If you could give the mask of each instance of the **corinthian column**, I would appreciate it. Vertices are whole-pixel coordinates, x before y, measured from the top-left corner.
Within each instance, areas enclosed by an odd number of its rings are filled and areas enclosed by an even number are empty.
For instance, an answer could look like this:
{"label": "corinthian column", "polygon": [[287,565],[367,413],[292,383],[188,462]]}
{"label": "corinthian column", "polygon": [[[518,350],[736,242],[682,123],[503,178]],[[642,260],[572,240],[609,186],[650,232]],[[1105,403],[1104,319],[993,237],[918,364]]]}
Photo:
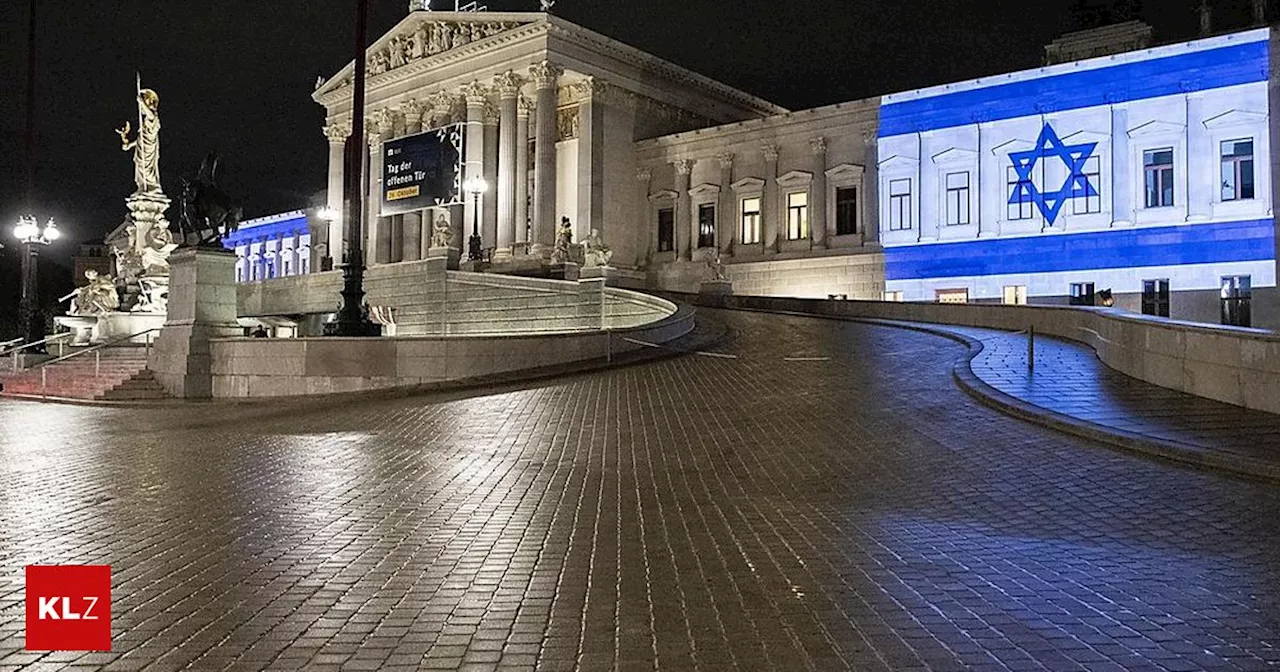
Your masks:
{"label": "corinthian column", "polygon": [[634,221],[637,254],[635,262],[638,267],[647,267],[650,259],[657,250],[657,239],[656,226],[652,220],[652,210],[649,199],[652,171],[648,168],[640,168],[636,170],[637,189],[634,209],[635,215]]}
{"label": "corinthian column", "polygon": [[761,202],[761,215],[763,222],[763,237],[765,253],[777,252],[779,247],[779,217],[780,203],[778,202],[777,169],[779,154],[777,145],[767,144],[762,147],[765,164],[765,182]]}
{"label": "corinthian column", "polygon": [[730,185],[733,183],[733,168],[734,154],[726,152],[716,155],[721,169],[720,186],[717,208],[715,243],[718,250],[722,252],[728,252],[736,238],[734,231],[734,224],[736,213],[735,195]]}
{"label": "corinthian column", "polygon": [[[466,131],[464,151],[464,180],[484,176],[483,166],[484,148],[484,117],[487,88],[478,82],[474,82],[463,89],[466,99]],[[463,240],[469,239],[479,215],[477,199],[469,194],[464,194],[464,203]]]}
{"label": "corinthian column", "polygon": [[810,226],[811,244],[813,248],[825,248],[827,244],[827,191],[826,174],[827,146],[825,137],[819,136],[809,140],[813,157],[813,175],[810,188],[808,215]]}
{"label": "corinthian column", "polygon": [[534,200],[534,235],[532,253],[544,257],[549,255],[554,246],[556,219],[556,112],[558,80],[563,71],[560,67],[546,60],[530,68],[530,77],[536,87],[536,104]]}
{"label": "corinthian column", "polygon": [[518,96],[522,79],[513,72],[509,71],[496,78],[494,86],[499,98],[499,131],[497,236],[495,258],[510,257],[512,245],[516,240],[516,208],[517,156]]}
{"label": "corinthian column", "polygon": [[328,248],[324,253],[328,260],[327,264],[323,258],[314,270],[319,271],[326,267],[335,267],[345,261],[346,249],[344,218],[346,214],[344,198],[344,166],[345,162],[344,149],[345,142],[351,131],[350,124],[338,123],[325,126],[323,130],[329,143],[329,166],[326,203],[331,212],[337,214],[327,225]]}
{"label": "corinthian column", "polygon": [[689,192],[691,171],[694,161],[683,159],[674,162],[676,199],[675,204],[674,245],[680,260],[691,260],[690,222],[692,221],[690,197]]}
{"label": "corinthian column", "polygon": [[530,235],[528,228],[529,217],[528,188],[528,167],[529,123],[533,104],[525,97],[519,96],[517,111],[516,134],[515,185],[515,242],[528,244]]}

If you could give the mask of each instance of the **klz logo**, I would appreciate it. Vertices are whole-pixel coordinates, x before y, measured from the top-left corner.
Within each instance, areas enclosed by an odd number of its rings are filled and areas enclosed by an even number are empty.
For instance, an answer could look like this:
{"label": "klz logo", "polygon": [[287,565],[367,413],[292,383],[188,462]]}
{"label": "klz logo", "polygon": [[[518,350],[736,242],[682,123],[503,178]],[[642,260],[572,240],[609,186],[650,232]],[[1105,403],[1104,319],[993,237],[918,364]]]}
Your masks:
{"label": "klz logo", "polygon": [[33,651],[69,650],[76,651],[109,651],[111,647],[111,582],[109,566],[41,566],[31,565],[26,567],[26,649]]}

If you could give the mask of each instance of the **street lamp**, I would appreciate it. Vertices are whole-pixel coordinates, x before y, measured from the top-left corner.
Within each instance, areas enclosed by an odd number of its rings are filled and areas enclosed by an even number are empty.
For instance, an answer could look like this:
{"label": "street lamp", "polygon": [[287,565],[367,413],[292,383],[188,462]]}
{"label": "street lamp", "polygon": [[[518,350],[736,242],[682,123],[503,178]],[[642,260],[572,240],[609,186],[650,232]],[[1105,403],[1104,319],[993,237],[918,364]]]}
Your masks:
{"label": "street lamp", "polygon": [[486,180],[480,176],[472,176],[464,181],[463,188],[466,192],[473,194],[473,233],[469,239],[468,252],[468,259],[472,261],[480,261],[482,257],[482,240],[478,230],[479,208],[479,201],[480,195],[487,191],[489,186]]}
{"label": "street lamp", "polygon": [[[37,272],[39,249],[48,245],[60,237],[60,233],[51,217],[44,226],[39,225],[34,216],[29,215],[20,218],[12,233],[26,249],[22,257],[22,271],[20,321],[20,331],[29,344],[44,340],[43,325],[38,323],[36,319],[38,304],[38,276]],[[43,346],[37,346],[34,351],[43,352]]]}

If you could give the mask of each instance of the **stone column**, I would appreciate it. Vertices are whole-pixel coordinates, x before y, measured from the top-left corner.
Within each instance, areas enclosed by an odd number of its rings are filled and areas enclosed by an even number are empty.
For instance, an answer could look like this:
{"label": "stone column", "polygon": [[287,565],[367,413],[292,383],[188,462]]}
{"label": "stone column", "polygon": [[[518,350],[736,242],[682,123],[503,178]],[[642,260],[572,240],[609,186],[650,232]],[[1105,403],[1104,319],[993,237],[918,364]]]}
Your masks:
{"label": "stone column", "polygon": [[557,91],[558,80],[563,71],[561,67],[548,61],[544,61],[530,68],[530,77],[536,87],[534,207],[534,233],[532,253],[539,256],[549,256],[554,247],[556,220],[556,142],[557,132],[556,123]]}
{"label": "stone column", "polygon": [[733,154],[726,152],[717,155],[721,171],[720,178],[720,190],[717,205],[716,230],[716,247],[722,254],[729,250],[737,236],[734,232],[734,223],[736,216],[735,194],[730,186],[733,182]]}
{"label": "stone column", "polygon": [[595,229],[607,240],[608,233],[603,222],[604,146],[603,98],[607,96],[607,84],[593,77],[575,83],[574,88],[579,101],[578,110],[579,125],[577,178],[578,186],[578,203],[576,220],[583,240]]}
{"label": "stone column", "polygon": [[810,140],[810,145],[813,156],[813,175],[810,187],[809,204],[809,219],[812,248],[827,248],[827,179],[826,175],[827,151],[826,137],[818,136]]}
{"label": "stone column", "polygon": [[422,114],[427,108],[426,104],[416,99],[411,99],[402,104],[400,110],[403,115],[406,135],[412,135],[422,132]]}
{"label": "stone column", "polygon": [[401,257],[403,261],[416,261],[422,258],[423,220],[421,211],[402,215],[403,225],[402,252]]}
{"label": "stone column", "polygon": [[499,142],[497,204],[497,233],[495,259],[506,258],[511,255],[511,248],[517,239],[517,209],[516,204],[518,171],[517,167],[518,119],[518,96],[522,79],[511,70],[496,78],[495,85],[499,99]]}
{"label": "stone column", "polygon": [[393,215],[383,220],[390,224],[389,259],[389,263],[398,263],[404,260],[404,247],[405,243],[404,220],[404,215]]}
{"label": "stone column", "polygon": [[674,248],[677,252],[677,258],[681,260],[691,260],[690,224],[692,220],[689,190],[690,186],[690,176],[694,161],[686,159],[674,161],[675,173],[674,189],[676,193],[674,217],[675,221],[674,230]]}
{"label": "stone column", "polygon": [[779,154],[777,145],[767,144],[762,147],[765,165],[764,176],[765,181],[761,201],[761,212],[764,249],[766,253],[778,251],[779,223],[779,216],[778,189],[776,180]]}
{"label": "stone column", "polygon": [[1112,162],[1110,183],[1113,226],[1123,227],[1132,225],[1134,218],[1129,162],[1128,110],[1126,104],[1112,104],[1111,111]]}
{"label": "stone column", "polygon": [[652,176],[652,171],[647,168],[641,168],[636,171],[637,188],[636,197],[634,230],[636,234],[636,266],[647,266],[652,256],[657,250],[656,227],[651,217],[652,210],[649,199]]}
{"label": "stone column", "polygon": [[488,185],[488,190],[480,197],[481,213],[481,230],[485,248],[495,248],[497,243],[498,227],[499,135],[499,110],[491,101],[486,101],[485,110],[485,133],[483,163],[483,175]]}
{"label": "stone column", "polygon": [[369,141],[370,157],[367,207],[369,228],[368,235],[373,263],[389,263],[391,258],[391,225],[389,219],[380,217],[384,160],[383,159],[383,143],[389,138],[394,126],[394,116],[388,108],[377,112],[370,121],[372,127],[369,131]]}
{"label": "stone column", "polygon": [[878,169],[879,156],[878,151],[878,138],[875,130],[864,130],[862,135],[864,144],[864,171],[860,206],[861,213],[864,217],[863,228],[863,245],[879,245],[879,228]]}
{"label": "stone column", "polygon": [[[484,108],[488,89],[478,82],[474,82],[463,89],[466,99],[466,133],[464,151],[464,181],[476,177],[483,177],[484,137]],[[464,193],[464,212],[462,248],[465,251],[479,213],[477,199],[468,193]],[[490,245],[493,241],[484,241]]]}
{"label": "stone column", "polygon": [[[347,248],[344,223],[346,215],[344,196],[344,183],[345,165],[344,144],[351,131],[350,124],[339,123],[325,126],[324,132],[329,144],[329,167],[327,188],[326,205],[337,216],[327,223],[327,232],[328,249],[326,254],[335,268],[344,262]],[[323,261],[314,267],[316,271],[323,267]]]}
{"label": "stone column", "polygon": [[529,216],[528,164],[529,160],[529,126],[533,103],[523,96],[518,96],[516,128],[515,189],[514,201],[515,213],[515,243],[528,243],[530,235],[528,228]]}

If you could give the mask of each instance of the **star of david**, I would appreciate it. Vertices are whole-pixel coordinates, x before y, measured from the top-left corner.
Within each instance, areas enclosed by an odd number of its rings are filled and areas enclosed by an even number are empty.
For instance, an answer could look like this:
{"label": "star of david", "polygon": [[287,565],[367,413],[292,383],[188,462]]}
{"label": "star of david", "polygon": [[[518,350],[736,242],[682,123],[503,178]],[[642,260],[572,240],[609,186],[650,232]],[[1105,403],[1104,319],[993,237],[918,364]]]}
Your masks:
{"label": "star of david", "polygon": [[[1045,123],[1034,149],[1020,152],[1011,152],[1009,156],[1018,175],[1018,180],[1009,199],[1008,204],[1034,203],[1049,224],[1053,224],[1063,205],[1071,198],[1097,196],[1098,192],[1084,172],[1086,162],[1094,153],[1097,142],[1072,145],[1064,145],[1050,125]],[[1060,188],[1052,191],[1039,189],[1033,179],[1033,170],[1040,159],[1060,158],[1068,170],[1068,176]]]}

